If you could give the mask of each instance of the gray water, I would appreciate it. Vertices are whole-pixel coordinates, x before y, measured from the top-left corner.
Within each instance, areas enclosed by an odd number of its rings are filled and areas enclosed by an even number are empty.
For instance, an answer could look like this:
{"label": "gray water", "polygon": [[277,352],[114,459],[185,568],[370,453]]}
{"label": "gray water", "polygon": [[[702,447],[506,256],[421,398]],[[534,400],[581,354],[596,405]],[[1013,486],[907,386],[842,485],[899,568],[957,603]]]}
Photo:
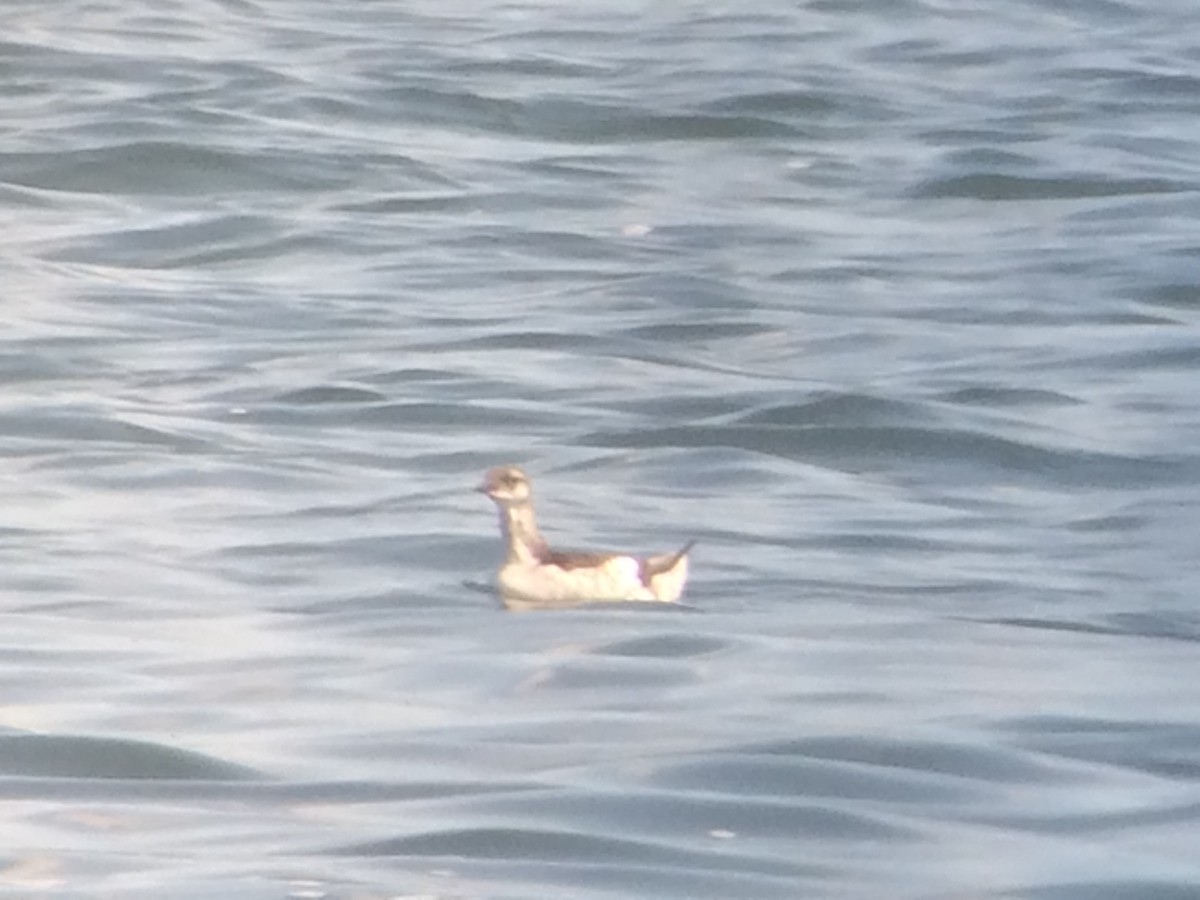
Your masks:
{"label": "gray water", "polygon": [[[1192,1],[622,3],[11,0],[0,33],[0,435],[0,892],[14,897],[271,898],[1178,898],[1200,896],[1200,538],[1200,8]],[[683,606],[505,614],[488,587],[499,549],[493,509],[473,488],[485,466],[511,460],[532,472],[547,533],[562,546],[667,549],[698,539]]]}

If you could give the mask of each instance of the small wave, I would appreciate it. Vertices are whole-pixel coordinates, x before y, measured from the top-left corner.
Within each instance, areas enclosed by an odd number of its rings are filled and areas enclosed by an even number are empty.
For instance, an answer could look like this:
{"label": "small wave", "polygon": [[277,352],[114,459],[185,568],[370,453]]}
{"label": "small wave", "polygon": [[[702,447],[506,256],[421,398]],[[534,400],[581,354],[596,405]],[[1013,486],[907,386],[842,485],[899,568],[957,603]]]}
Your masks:
{"label": "small wave", "polygon": [[350,386],[332,385],[321,385],[289,391],[276,397],[276,402],[305,405],[372,403],[386,400],[386,395],[379,392]]}
{"label": "small wave", "polygon": [[242,780],[261,778],[261,772],[203,754],[155,743],[113,738],[19,734],[0,736],[0,772],[7,775],[94,779]]}
{"label": "small wave", "polygon": [[930,179],[913,190],[914,198],[925,199],[967,198],[980,200],[1011,201],[1074,199],[1187,192],[1194,190],[1192,186],[1159,178],[1124,179],[1108,177],[1073,176],[1043,177],[1019,176],[988,172]]}
{"label": "small wave", "polygon": [[730,646],[729,642],[701,635],[664,633],[648,637],[633,638],[619,641],[597,648],[594,652],[601,655],[623,657],[643,657],[659,659],[688,658],[711,655],[726,649]]}
{"label": "small wave", "polygon": [[944,402],[973,406],[998,407],[1032,407],[1080,405],[1083,401],[1063,393],[1041,389],[977,386],[958,389],[941,394],[936,398]]}
{"label": "small wave", "polygon": [[1112,719],[1082,716],[1044,715],[1013,719],[995,726],[1023,745],[1039,752],[1071,759],[1122,767],[1188,782],[1200,780],[1200,725],[1190,722],[1160,721],[1142,718],[1130,719]]}
{"label": "small wave", "polygon": [[423,833],[345,848],[341,853],[360,856],[414,856],[426,858],[495,859],[510,861],[551,861],[555,863],[617,864],[628,866],[678,867],[684,869],[739,871],[783,877],[816,873],[815,867],[717,851],[701,853],[645,840],[635,840],[580,833],[516,828],[465,828]]}
{"label": "small wave", "polygon": [[1053,449],[998,436],[960,429],[890,425],[826,425],[797,423],[793,425],[685,425],[627,431],[591,432],[578,440],[586,446],[633,448],[674,448],[731,447],[824,465],[838,470],[853,471],[913,465],[952,465],[978,470],[981,475],[1001,471],[1059,484],[1105,484],[1130,488],[1187,481],[1196,467],[1191,457],[1131,456],[1076,449]]}
{"label": "small wave", "polygon": [[202,195],[225,191],[254,192],[277,190],[304,191],[337,186],[325,176],[323,182],[296,174],[289,175],[279,156],[211,148],[189,143],[158,141],[140,141],[88,149],[33,153],[12,153],[0,155],[6,181],[24,186],[83,193],[141,195]]}

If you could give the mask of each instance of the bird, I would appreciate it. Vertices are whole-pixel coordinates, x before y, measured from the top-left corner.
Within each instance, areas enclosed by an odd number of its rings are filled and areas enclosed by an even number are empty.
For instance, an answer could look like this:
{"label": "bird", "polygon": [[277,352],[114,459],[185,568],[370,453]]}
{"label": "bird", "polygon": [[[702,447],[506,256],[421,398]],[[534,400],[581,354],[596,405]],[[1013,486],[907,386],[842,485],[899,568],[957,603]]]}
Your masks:
{"label": "bird", "polygon": [[507,609],[574,606],[591,602],[626,601],[674,602],[681,596],[688,574],[688,554],[695,542],[690,541],[677,551],[644,556],[610,552],[564,551],[551,549],[537,527],[533,506],[530,479],[517,465],[499,465],[488,470],[477,490],[492,499],[498,507],[501,531],[505,546],[505,556],[496,573],[496,588],[502,602]]}

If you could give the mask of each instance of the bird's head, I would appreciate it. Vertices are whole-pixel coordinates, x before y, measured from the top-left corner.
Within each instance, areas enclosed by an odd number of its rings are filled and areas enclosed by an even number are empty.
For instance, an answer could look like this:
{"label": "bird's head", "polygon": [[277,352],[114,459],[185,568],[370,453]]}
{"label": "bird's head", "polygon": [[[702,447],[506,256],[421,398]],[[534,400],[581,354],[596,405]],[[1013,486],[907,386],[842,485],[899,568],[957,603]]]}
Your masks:
{"label": "bird's head", "polygon": [[483,481],[477,489],[488,496],[498,504],[504,506],[527,502],[531,496],[531,490],[528,478],[521,469],[514,465],[504,465],[491,468],[485,474]]}

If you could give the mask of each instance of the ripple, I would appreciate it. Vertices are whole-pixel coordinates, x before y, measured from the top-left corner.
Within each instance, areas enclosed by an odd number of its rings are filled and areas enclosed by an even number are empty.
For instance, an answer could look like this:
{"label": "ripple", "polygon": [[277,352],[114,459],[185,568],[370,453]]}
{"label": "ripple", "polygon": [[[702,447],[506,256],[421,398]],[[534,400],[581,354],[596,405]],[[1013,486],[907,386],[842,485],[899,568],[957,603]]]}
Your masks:
{"label": "ripple", "polygon": [[1190,459],[1148,455],[1130,456],[1093,451],[1053,449],[974,431],[952,429],[891,426],[782,426],[740,424],[732,426],[673,426],[627,431],[590,432],[577,440],[587,446],[630,448],[691,448],[732,447],[781,457],[827,465],[831,468],[850,471],[924,462],[930,465],[967,466],[981,475],[998,471],[1029,476],[1044,482],[1081,485],[1101,483],[1128,489],[1186,481],[1194,467]]}
{"label": "ripple", "polygon": [[1174,283],[1160,285],[1150,288],[1143,298],[1143,302],[1150,303],[1174,309],[1192,310],[1200,308],[1200,287],[1193,283]]}
{"label": "ripple", "polygon": [[1172,804],[1156,802],[1138,808],[1096,812],[1034,812],[1022,814],[985,814],[979,820],[998,826],[1018,828],[1045,834],[1069,835],[1074,834],[1095,834],[1141,828],[1150,828],[1174,825],[1189,825],[1200,823],[1200,804],[1192,803]]}
{"label": "ripple", "polygon": [[902,770],[890,767],[800,756],[784,757],[777,754],[755,754],[739,751],[727,755],[659,766],[650,781],[660,789],[699,791],[747,797],[871,799],[880,802],[903,803],[965,803],[979,798],[982,793],[963,782],[951,782],[929,773]]}
{"label": "ripple", "polygon": [[1200,642],[1200,622],[1193,617],[1174,613],[1116,613],[1096,621],[1046,618],[1040,617],[1009,617],[979,620],[1002,625],[1046,630],[1133,637],[1158,638],[1188,642]]}
{"label": "ripple", "polygon": [[93,443],[127,447],[142,446],[165,448],[179,452],[202,452],[214,449],[214,445],[205,440],[162,429],[127,421],[120,417],[80,410],[69,414],[38,411],[0,414],[0,425],[10,434],[18,434],[27,441],[32,439],[50,443],[60,441]]}
{"label": "ripple", "polygon": [[921,199],[939,199],[962,198],[998,201],[1017,201],[1063,199],[1074,199],[1187,192],[1193,189],[1189,185],[1159,178],[1124,179],[1105,177],[1041,177],[1019,176],[991,173],[972,174],[931,179],[918,186],[913,192],[913,197]]}
{"label": "ripple", "polygon": [[710,321],[701,323],[677,323],[640,326],[626,330],[624,334],[631,338],[642,340],[681,342],[694,342],[741,338],[770,333],[776,330],[768,326],[742,322],[718,321]]}
{"label": "ripple", "polygon": [[896,425],[911,425],[916,421],[935,422],[936,418],[927,406],[858,394],[829,393],[800,404],[790,403],[772,405],[751,411],[735,418],[735,422],[740,426],[814,426],[852,424],[857,427]]}
{"label": "ripple", "polygon": [[1002,727],[1031,747],[1045,753],[1128,768],[1182,781],[1200,781],[1200,725],[1139,719],[1105,719],[1081,716],[1033,716],[1010,721]]}
{"label": "ripple", "polygon": [[261,774],[249,768],[193,752],[149,742],[110,738],[34,735],[1,735],[0,740],[0,772],[9,775],[94,779],[240,780],[259,778]]}
{"label": "ripple", "polygon": [[290,242],[280,236],[272,220],[262,217],[239,215],[222,215],[189,222],[164,224],[160,226],[110,229],[95,235],[73,237],[46,255],[55,260],[154,270],[185,269],[196,266],[214,265],[274,256],[288,251]]}
{"label": "ripple", "polygon": [[745,748],[747,751],[774,756],[803,757],[826,760],[863,763],[888,769],[896,768],[987,781],[1019,783],[1056,780],[1061,778],[1061,773],[1019,757],[1007,749],[996,747],[884,739],[846,738],[809,738]]}
{"label": "ripple", "polygon": [[0,166],[4,167],[6,180],[23,186],[86,193],[140,196],[156,194],[199,195],[220,191],[262,192],[273,190],[310,190],[319,186],[330,187],[334,183],[327,177],[319,185],[296,175],[287,174],[277,155],[221,150],[185,143],[161,141],[139,141],[97,148],[46,153],[0,153]]}
{"label": "ripple", "polygon": [[786,877],[818,874],[819,868],[714,850],[706,852],[687,851],[652,841],[620,839],[588,834],[515,828],[467,828],[425,833],[353,846],[340,851],[347,855],[370,856],[412,856],[425,858],[498,859],[510,862],[535,860],[556,863],[618,864],[625,866],[677,867],[682,869],[742,872]]}
{"label": "ripple", "polygon": [[1148,900],[1196,900],[1197,893],[1195,884],[1188,881],[1173,881],[1160,879],[1126,880],[1109,878],[1102,880],[1067,882],[1035,886],[1012,892],[1008,896],[1017,896],[1031,900]]}
{"label": "ripple", "polygon": [[953,390],[939,395],[937,399],[946,402],[974,406],[997,407],[1001,408],[1013,407],[1075,406],[1083,403],[1079,399],[1059,392],[1040,389],[1016,388],[983,385]]}
{"label": "ripple", "polygon": [[1088,517],[1065,523],[1068,530],[1084,533],[1125,532],[1135,532],[1146,526],[1150,522],[1146,516],[1134,514],[1114,514]]}
{"label": "ripple", "polygon": [[305,405],[372,403],[387,400],[387,395],[379,392],[350,386],[332,385],[322,385],[288,391],[276,397],[275,402]]}
{"label": "ripple", "polygon": [[695,634],[661,634],[652,636],[628,639],[598,647],[594,652],[601,655],[656,658],[660,659],[687,658],[710,655],[729,648],[730,642]]}
{"label": "ripple", "polygon": [[1115,368],[1124,368],[1132,370],[1180,370],[1190,372],[1200,367],[1200,347],[1190,341],[1180,340],[1172,344],[1163,343],[1158,346],[1129,351],[1108,353],[1103,356],[1103,364]]}
{"label": "ripple", "polygon": [[663,840],[693,840],[717,832],[745,839],[770,839],[784,842],[790,848],[803,835],[819,835],[822,839],[843,842],[866,841],[912,841],[917,837],[910,829],[865,810],[852,812],[822,805],[820,801],[797,801],[741,796],[715,795],[710,791],[691,793],[651,791],[609,793],[592,791],[552,790],[518,797],[485,798],[471,806],[475,812],[514,817],[535,817],[537,821],[558,823],[562,829],[589,827],[624,835],[646,833]]}
{"label": "ripple", "polygon": [[699,109],[709,113],[734,114],[752,114],[768,116],[782,115],[802,117],[833,112],[837,106],[827,94],[810,91],[791,90],[736,94],[700,104]]}

